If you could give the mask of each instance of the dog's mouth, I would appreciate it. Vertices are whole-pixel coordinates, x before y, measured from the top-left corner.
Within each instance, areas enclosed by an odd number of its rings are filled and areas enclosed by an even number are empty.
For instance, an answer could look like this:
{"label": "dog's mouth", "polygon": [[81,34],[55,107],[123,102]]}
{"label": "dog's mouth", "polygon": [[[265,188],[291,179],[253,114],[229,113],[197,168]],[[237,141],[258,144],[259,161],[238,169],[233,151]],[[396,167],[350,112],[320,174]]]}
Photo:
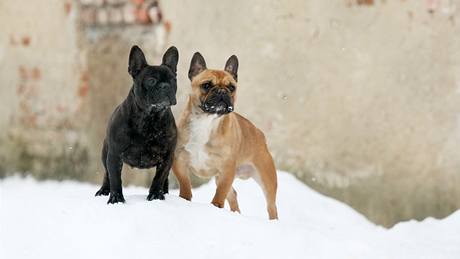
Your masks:
{"label": "dog's mouth", "polygon": [[223,100],[222,100],[215,103],[209,104],[211,103],[205,102],[200,105],[200,107],[203,111],[207,113],[214,114],[222,115],[227,114],[233,111],[234,109],[233,105],[229,104]]}
{"label": "dog's mouth", "polygon": [[169,101],[163,101],[158,103],[152,104],[150,104],[149,108],[150,112],[156,112],[164,110],[170,107],[171,106],[171,102]]}

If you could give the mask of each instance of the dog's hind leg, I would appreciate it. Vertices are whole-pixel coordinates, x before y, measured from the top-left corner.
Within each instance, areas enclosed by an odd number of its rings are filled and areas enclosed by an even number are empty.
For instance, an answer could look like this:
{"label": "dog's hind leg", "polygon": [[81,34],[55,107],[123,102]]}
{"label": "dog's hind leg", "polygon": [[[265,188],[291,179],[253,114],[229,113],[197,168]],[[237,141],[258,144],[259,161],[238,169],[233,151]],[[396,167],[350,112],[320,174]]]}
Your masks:
{"label": "dog's hind leg", "polygon": [[232,188],[228,193],[226,198],[228,203],[229,203],[231,211],[241,213],[239,207],[237,199],[237,193],[233,187]]}
{"label": "dog's hind leg", "polygon": [[258,171],[254,173],[253,178],[259,185],[263,189],[266,200],[269,217],[269,220],[278,219],[278,216],[276,204],[277,180],[276,170],[274,164],[273,159],[267,149],[266,151],[261,153],[254,159],[253,163],[257,170]]}
{"label": "dog's hind leg", "polygon": [[106,165],[107,157],[107,144],[105,140],[103,144],[102,154],[101,158],[104,169],[104,176],[102,185],[100,189],[96,192],[95,196],[102,196],[100,195],[107,196],[110,192],[110,184],[108,175],[107,164]]}

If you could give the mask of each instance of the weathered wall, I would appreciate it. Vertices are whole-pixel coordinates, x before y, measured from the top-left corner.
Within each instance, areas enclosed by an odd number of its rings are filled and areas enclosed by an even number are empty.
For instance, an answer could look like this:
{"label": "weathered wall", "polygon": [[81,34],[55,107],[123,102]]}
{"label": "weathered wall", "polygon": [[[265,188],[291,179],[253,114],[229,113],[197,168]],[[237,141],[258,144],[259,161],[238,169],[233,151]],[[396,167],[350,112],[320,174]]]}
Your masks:
{"label": "weathered wall", "polygon": [[[14,165],[14,169],[21,171],[27,171],[34,169],[38,176],[45,174],[53,174],[65,168],[70,168],[68,177],[75,177],[76,172],[81,171],[88,164],[88,157],[86,151],[79,149],[86,141],[77,139],[79,118],[75,116],[82,108],[80,100],[77,96],[77,90],[80,83],[80,75],[82,56],[77,47],[77,34],[73,13],[67,11],[65,1],[55,0],[49,0],[46,5],[37,4],[32,1],[21,3],[6,0],[0,2],[0,22],[1,26],[0,43],[0,84],[1,112],[0,121],[1,143],[1,167],[5,168],[3,173]],[[71,151],[70,147],[76,148]]]}
{"label": "weathered wall", "polygon": [[[167,29],[161,21],[161,16],[154,0],[140,1],[112,0],[108,1],[90,0],[71,1],[49,0],[44,4],[37,4],[33,1],[22,2],[6,0],[0,2],[0,23],[2,27],[0,38],[0,102],[2,103],[0,121],[0,176],[14,172],[31,174],[38,178],[75,179],[97,182],[101,181],[103,172],[100,160],[100,151],[108,118],[115,107],[127,94],[131,86],[131,79],[127,72],[129,50],[133,44],[138,44],[144,49],[149,61],[153,63],[159,62],[167,36]],[[133,173],[126,167],[125,183],[145,184],[151,182],[152,174]]]}
{"label": "weathered wall", "polygon": [[179,75],[180,103],[184,103],[189,86],[186,74],[192,53],[199,50],[207,60],[209,67],[222,68],[230,54],[237,54],[240,60],[239,84],[240,90],[236,110],[249,118],[266,133],[273,154],[280,169],[290,170],[314,188],[346,202],[374,221],[388,226],[405,219],[430,216],[443,217],[460,207],[460,156],[457,151],[460,141],[460,87],[460,1],[345,1],[301,0],[285,1],[239,0],[233,1],[172,0],[163,2],[163,8],[173,26],[170,40],[181,52]]}
{"label": "weathered wall", "polygon": [[[75,1],[47,0],[45,4],[37,4],[33,1],[2,0],[0,4],[0,139],[0,176],[13,171],[25,171],[42,178],[70,178],[98,182],[102,178],[99,151],[107,120],[114,107],[124,98],[129,89],[130,79],[126,71],[129,48],[133,44],[141,44],[152,64],[158,62],[166,42],[176,45],[180,52],[178,106],[173,109],[178,116],[189,90],[187,71],[192,52],[199,51],[206,57],[209,67],[222,67],[230,54],[237,54],[240,60],[240,87],[237,111],[249,118],[265,132],[278,168],[291,171],[315,189],[346,202],[375,222],[388,226],[405,219],[430,216],[443,217],[460,207],[460,159],[456,150],[460,143],[460,0],[401,1],[397,0],[367,1],[342,0],[243,1],[167,0],[162,3],[166,24],[149,25],[150,10],[123,6],[124,0],[85,0]],[[149,184],[152,175],[127,171],[124,183]],[[131,5],[145,1],[135,0]]]}

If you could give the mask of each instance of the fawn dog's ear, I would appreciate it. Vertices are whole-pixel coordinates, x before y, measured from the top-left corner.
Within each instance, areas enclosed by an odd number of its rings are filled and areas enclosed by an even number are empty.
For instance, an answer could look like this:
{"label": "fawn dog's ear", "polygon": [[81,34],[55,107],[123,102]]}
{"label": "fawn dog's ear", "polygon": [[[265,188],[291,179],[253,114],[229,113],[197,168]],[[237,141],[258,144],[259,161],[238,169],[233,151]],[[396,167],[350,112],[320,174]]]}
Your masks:
{"label": "fawn dog's ear", "polygon": [[232,75],[236,82],[237,81],[238,77],[237,75],[238,69],[239,64],[238,59],[236,55],[232,55],[227,61],[225,65],[225,71],[226,71]]}
{"label": "fawn dog's ear", "polygon": [[198,52],[196,52],[193,56],[191,62],[188,74],[189,79],[191,80],[197,75],[203,71],[207,69],[205,60],[204,59],[202,55]]}

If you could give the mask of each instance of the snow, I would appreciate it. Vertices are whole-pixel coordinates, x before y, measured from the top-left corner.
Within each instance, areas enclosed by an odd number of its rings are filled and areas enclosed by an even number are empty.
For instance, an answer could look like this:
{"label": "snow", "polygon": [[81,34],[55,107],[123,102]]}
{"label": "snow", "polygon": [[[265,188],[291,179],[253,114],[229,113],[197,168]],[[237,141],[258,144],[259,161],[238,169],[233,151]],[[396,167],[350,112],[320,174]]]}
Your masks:
{"label": "snow", "polygon": [[345,204],[319,194],[304,185],[287,173],[279,172],[278,208],[280,221],[268,221],[262,192],[253,180],[243,181],[237,180],[235,184],[242,214],[233,213],[225,209],[218,209],[209,204],[215,190],[213,181],[195,190],[193,203],[180,199],[177,190],[172,190],[165,201],[146,201],[147,189],[138,187],[124,187],[126,204],[106,205],[107,197],[93,197],[99,186],[69,181],[59,182],[52,181],[38,182],[31,178],[10,177],[0,181],[0,258],[191,258],[354,258],[460,258],[460,210],[443,220],[427,219],[422,222],[413,221],[401,223],[389,230],[374,225]]}

